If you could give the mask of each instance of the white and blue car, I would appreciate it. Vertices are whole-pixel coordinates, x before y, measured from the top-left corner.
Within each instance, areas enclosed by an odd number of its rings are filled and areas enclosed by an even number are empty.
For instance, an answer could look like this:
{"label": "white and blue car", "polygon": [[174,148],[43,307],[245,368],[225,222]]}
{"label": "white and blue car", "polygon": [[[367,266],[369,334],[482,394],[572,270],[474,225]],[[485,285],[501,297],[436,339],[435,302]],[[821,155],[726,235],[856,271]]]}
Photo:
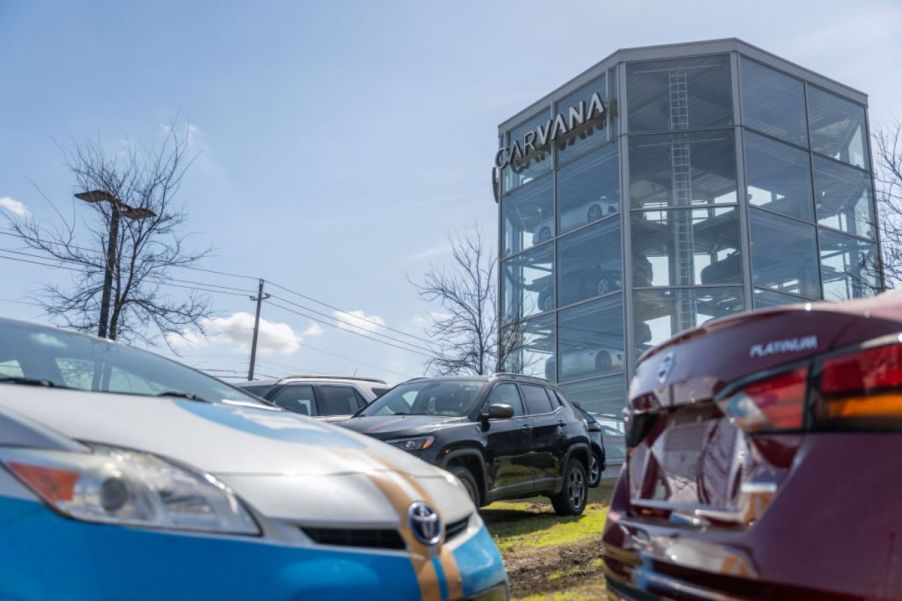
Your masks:
{"label": "white and blue car", "polygon": [[92,337],[9,320],[0,320],[0,599],[241,599],[493,601],[508,599],[508,584],[501,557],[461,483],[449,474],[379,441],[267,405],[220,381],[160,356]]}

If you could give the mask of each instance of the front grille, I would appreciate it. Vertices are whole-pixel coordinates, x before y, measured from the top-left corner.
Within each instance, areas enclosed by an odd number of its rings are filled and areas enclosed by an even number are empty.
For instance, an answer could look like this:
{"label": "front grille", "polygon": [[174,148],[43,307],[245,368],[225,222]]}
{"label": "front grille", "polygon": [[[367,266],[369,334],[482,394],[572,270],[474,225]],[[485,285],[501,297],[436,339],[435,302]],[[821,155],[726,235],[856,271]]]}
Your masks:
{"label": "front grille", "polygon": [[[362,528],[358,529],[338,528],[302,527],[302,531],[317,544],[336,546],[388,549],[405,549],[406,545],[399,532],[393,529],[382,529]],[[445,534],[445,540],[448,541],[464,532],[467,528],[470,516],[466,518],[447,524]]]}
{"label": "front grille", "polygon": [[445,540],[447,541],[460,534],[465,531],[468,525],[469,519],[469,515],[467,517],[461,520],[447,524],[446,529]]}
{"label": "front grille", "polygon": [[314,541],[319,544],[337,546],[388,549],[405,549],[406,545],[397,530],[389,529],[359,529],[304,527],[303,532]]}

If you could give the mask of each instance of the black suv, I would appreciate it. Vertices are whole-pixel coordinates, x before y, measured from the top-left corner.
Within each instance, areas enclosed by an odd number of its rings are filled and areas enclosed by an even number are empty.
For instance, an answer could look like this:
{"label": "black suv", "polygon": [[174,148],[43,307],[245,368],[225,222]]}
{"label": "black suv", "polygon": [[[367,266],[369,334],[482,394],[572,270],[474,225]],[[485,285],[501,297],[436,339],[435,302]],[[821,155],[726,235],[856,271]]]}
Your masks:
{"label": "black suv", "polygon": [[392,444],[453,473],[463,482],[475,504],[481,506],[496,500],[544,495],[549,497],[558,515],[580,515],[585,508],[592,455],[586,421],[563,397],[558,389],[543,379],[505,374],[490,376],[419,378],[397,385],[341,425]]}

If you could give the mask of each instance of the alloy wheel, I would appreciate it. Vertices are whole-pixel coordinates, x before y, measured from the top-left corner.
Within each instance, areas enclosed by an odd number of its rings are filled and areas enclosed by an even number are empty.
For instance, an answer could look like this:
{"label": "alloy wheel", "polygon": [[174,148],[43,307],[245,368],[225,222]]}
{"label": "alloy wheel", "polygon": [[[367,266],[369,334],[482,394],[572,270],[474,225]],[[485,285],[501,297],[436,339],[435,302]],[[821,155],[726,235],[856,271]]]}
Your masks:
{"label": "alloy wheel", "polygon": [[581,507],[585,499],[586,489],[584,477],[581,470],[574,468],[570,470],[568,481],[568,495],[571,503],[574,508]]}
{"label": "alloy wheel", "polygon": [[590,463],[589,476],[589,482],[593,484],[599,481],[600,477],[600,464],[597,456],[593,451]]}

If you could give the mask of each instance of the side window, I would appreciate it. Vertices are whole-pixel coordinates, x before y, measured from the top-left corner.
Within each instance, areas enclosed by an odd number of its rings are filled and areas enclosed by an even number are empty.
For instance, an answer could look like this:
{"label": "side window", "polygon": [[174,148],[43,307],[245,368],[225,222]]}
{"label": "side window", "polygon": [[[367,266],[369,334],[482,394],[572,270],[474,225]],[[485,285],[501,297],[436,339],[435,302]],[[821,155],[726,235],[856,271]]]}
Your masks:
{"label": "side window", "polygon": [[546,389],[546,393],[547,393],[551,401],[552,406],[556,409],[559,406],[564,406],[565,404],[563,397],[560,393],[551,389]]}
{"label": "side window", "polygon": [[547,413],[554,411],[551,402],[544,388],[540,386],[521,384],[520,386],[526,406],[527,413],[531,415]]}
{"label": "side window", "polygon": [[374,387],[371,389],[376,398],[377,398],[390,390],[390,388],[382,387]]}
{"label": "side window", "polygon": [[289,411],[305,415],[315,415],[314,406],[314,396],[313,387],[309,385],[289,385],[281,387],[271,400],[271,401]]}
{"label": "side window", "polygon": [[489,395],[486,402],[486,406],[493,404],[508,404],[513,408],[515,417],[524,415],[524,411],[523,406],[516,384],[510,383],[500,383],[495,386]]}
{"label": "side window", "polygon": [[319,406],[321,415],[347,415],[355,413],[364,404],[363,400],[354,388],[350,386],[326,385],[322,385],[318,387],[319,397]]}

